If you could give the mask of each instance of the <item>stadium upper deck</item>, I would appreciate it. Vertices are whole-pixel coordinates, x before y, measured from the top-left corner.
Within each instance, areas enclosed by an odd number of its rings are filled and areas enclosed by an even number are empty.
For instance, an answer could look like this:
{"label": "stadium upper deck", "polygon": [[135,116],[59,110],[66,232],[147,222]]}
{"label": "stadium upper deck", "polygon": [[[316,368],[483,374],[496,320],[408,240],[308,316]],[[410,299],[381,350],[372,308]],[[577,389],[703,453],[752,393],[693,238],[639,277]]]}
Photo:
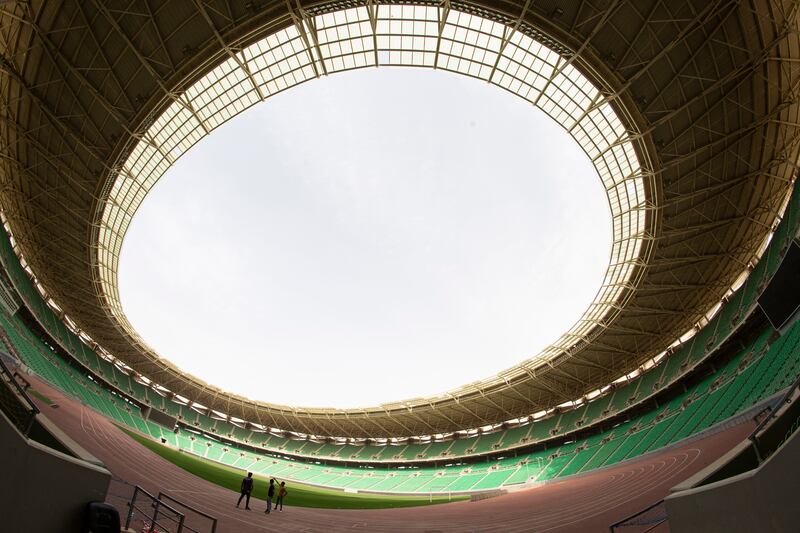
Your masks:
{"label": "stadium upper deck", "polygon": [[[214,411],[266,426],[315,435],[405,438],[494,425],[583,397],[658,355],[680,335],[699,324],[757,258],[783,205],[794,177],[798,153],[798,5],[793,2],[603,2],[442,2],[406,7],[354,2],[173,2],[136,11],[109,9],[103,2],[62,1],[9,4],[0,13],[3,55],[0,83],[3,105],[0,203],[18,253],[61,318],[91,346],[110,355],[144,383]],[[116,257],[126,224],[151,184],[177,156],[233,113],[295,83],[341,70],[380,64],[419,64],[475,76],[521,94],[568,128],[597,165],[615,211],[615,247],[606,284],[585,317],[541,358],[439,397],[355,410],[313,410],[259,403],[227,393],[182,372],[148,348],[127,324],[115,298]]]}
{"label": "stadium upper deck", "polygon": [[[490,432],[470,431],[423,439],[386,440],[330,439],[292,434],[229,417],[185,402],[145,382],[87,348],[45,304],[22,269],[7,239],[0,237],[0,257],[10,284],[4,294],[18,294],[25,308],[15,301],[3,303],[6,315],[0,319],[0,333],[6,332],[3,342],[42,377],[101,412],[133,428],[157,437],[170,431],[142,418],[138,408],[153,408],[174,417],[190,440],[201,434],[235,447],[240,445],[250,451],[305,460],[366,465],[439,464],[521,454],[533,448],[546,450],[623,424],[638,428],[637,417],[648,421],[662,410],[666,402],[683,410],[689,402],[702,397],[734,378],[737,384],[726,388],[741,399],[723,402],[707,424],[717,423],[788,385],[798,375],[796,340],[799,329],[797,324],[779,341],[756,302],[776,275],[800,227],[800,188],[795,187],[789,204],[760,261],[742,285],[730,295],[706,325],[691,338],[636,374],[609,386],[598,395],[527,420],[515,427],[500,427]],[[697,394],[685,391],[688,382]],[[717,371],[719,363],[726,369]]]}

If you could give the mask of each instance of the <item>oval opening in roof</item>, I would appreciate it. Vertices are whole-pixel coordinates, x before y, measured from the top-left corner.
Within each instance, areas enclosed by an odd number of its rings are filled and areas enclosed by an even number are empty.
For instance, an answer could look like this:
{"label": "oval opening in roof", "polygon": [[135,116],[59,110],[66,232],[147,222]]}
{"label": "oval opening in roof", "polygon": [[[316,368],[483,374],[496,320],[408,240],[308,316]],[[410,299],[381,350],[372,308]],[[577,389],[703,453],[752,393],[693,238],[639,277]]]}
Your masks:
{"label": "oval opening in roof", "polygon": [[307,83],[267,100],[223,126],[175,163],[138,210],[124,241],[119,280],[124,311],[133,326],[151,346],[182,369],[231,392],[274,403],[305,406],[356,407],[440,393],[489,376],[533,356],[571,327],[594,298],[607,270],[612,237],[608,199],[593,164],[572,137],[544,113],[518,97],[468,78],[415,69],[382,69],[351,72]]}

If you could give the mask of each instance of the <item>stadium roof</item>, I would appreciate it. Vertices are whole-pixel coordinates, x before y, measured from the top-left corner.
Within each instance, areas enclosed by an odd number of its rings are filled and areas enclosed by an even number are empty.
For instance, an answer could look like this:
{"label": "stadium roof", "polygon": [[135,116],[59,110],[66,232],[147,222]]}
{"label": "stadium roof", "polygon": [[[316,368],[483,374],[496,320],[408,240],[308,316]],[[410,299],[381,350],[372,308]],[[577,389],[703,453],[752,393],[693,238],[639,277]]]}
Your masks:
{"label": "stadium roof", "polygon": [[[190,401],[258,424],[314,435],[394,437],[440,433],[495,424],[571,401],[640,366],[701,320],[751,264],[774,223],[793,179],[798,158],[798,84],[800,73],[797,5],[793,1],[718,1],[430,2],[404,6],[365,2],[236,2],[195,1],[120,3],[68,1],[5,4],[0,12],[2,42],[0,203],[21,255],[48,295],[76,327],[135,372]],[[614,248],[606,278],[595,302],[569,332],[542,354],[496,376],[437,397],[359,409],[307,409],[256,402],[226,392],[182,372],[148,347],[124,318],[116,283],[119,254],[127,225],[149,189],[175,159],[225,120],[275,93],[302,82],[339,71],[378,65],[412,65],[447,70],[486,80],[531,101],[564,126],[593,160],[607,191],[614,221]]]}

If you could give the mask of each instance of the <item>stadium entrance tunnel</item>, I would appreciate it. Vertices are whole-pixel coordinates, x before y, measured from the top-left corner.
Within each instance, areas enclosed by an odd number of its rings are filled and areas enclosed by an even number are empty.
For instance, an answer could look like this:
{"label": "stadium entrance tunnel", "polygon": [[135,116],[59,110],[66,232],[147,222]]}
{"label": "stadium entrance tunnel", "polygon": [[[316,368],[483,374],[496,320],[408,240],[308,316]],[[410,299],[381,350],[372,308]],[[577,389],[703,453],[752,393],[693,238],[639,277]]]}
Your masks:
{"label": "stadium entrance tunnel", "polygon": [[[440,399],[456,397],[477,389],[498,386],[569,353],[577,346],[585,346],[622,307],[639,280],[638,266],[650,253],[649,226],[653,222],[647,211],[653,203],[649,196],[655,188],[646,149],[625,105],[588,63],[545,34],[521,22],[504,21],[452,8],[414,5],[367,5],[333,12],[307,13],[293,24],[250,41],[166,97],[145,122],[150,125],[123,150],[103,190],[103,201],[97,203],[95,233],[95,268],[107,311],[146,356],[160,359],[128,321],[119,298],[118,271],[122,242],[137,210],[152,187],[179,158],[214,129],[255,104],[312,79],[350,70],[379,66],[412,66],[452,72],[485,81],[519,96],[552,118],[575,140],[593,164],[605,190],[612,219],[612,247],[609,264],[597,295],[579,320],[555,342],[510,370],[453,391]],[[425,398],[397,405],[430,404]],[[205,391],[209,385],[194,380]]]}

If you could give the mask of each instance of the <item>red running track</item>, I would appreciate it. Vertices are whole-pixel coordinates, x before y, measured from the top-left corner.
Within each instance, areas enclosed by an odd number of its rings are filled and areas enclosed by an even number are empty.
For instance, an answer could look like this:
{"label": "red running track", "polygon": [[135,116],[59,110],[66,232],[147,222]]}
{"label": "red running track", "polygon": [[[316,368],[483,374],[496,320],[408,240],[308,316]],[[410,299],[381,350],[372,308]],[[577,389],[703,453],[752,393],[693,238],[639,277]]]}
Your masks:
{"label": "red running track", "polygon": [[264,514],[265,502],[258,500],[251,502],[252,511],[234,508],[238,494],[192,475],[155,454],[120,431],[110,420],[35,379],[35,385],[60,405],[57,410],[40,403],[42,411],[72,438],[105,463],[115,477],[140,486],[153,493],[164,491],[219,518],[218,533],[242,533],[274,531],[325,532],[337,531],[438,533],[455,531],[476,532],[607,532],[609,525],[636,512],[665,497],[670,488],[706,466],[747,436],[754,427],[749,422],[717,434],[665,452],[583,475],[564,479],[478,502],[462,502],[414,508],[371,510],[335,510],[292,507],[289,495],[284,513]]}

